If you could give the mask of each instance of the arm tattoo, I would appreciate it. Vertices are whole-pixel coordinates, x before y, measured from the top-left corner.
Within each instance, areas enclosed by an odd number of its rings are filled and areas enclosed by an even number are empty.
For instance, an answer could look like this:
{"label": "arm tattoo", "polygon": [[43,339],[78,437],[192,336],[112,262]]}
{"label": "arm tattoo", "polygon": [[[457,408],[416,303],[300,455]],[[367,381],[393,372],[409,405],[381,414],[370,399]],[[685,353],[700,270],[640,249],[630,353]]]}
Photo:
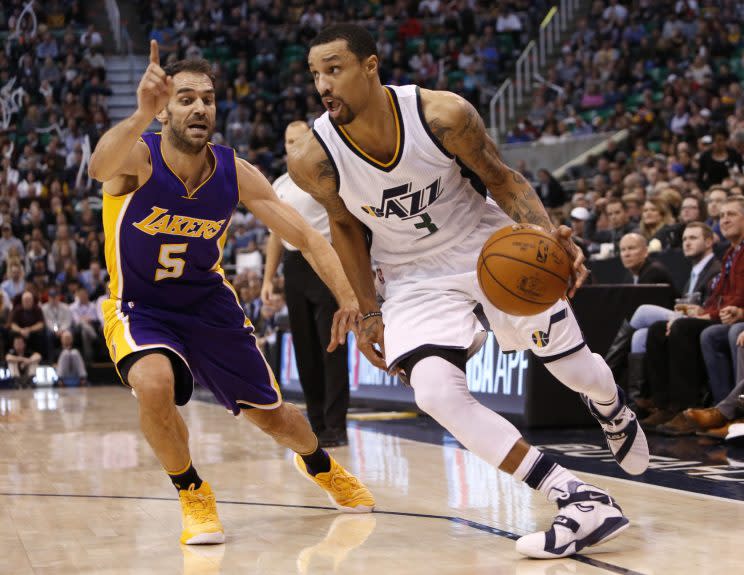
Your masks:
{"label": "arm tattoo", "polygon": [[321,160],[317,165],[318,177],[322,180],[330,180],[335,187],[336,174],[333,165],[329,159]]}

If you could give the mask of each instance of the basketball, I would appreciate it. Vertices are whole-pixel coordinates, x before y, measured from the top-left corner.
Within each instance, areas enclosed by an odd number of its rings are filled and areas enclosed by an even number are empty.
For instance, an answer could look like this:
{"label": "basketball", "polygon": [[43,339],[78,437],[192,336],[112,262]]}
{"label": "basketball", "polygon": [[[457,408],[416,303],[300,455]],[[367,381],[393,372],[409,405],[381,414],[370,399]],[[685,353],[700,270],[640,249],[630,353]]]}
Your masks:
{"label": "basketball", "polygon": [[564,296],[569,284],[571,261],[567,252],[549,233],[533,228],[526,228],[519,226],[507,226],[494,233],[485,243],[478,258],[477,271],[479,285],[489,301],[496,307],[507,314],[518,316],[535,315],[549,308],[559,299]]}

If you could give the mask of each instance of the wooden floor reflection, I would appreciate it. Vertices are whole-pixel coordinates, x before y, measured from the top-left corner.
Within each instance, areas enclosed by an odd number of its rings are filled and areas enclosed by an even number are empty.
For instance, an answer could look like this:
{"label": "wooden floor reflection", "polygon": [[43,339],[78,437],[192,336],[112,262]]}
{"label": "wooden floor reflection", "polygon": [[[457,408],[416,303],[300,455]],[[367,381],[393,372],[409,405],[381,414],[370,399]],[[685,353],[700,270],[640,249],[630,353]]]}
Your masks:
{"label": "wooden floor reflection", "polygon": [[192,401],[183,411],[191,432],[192,456],[202,476],[210,481],[217,495],[228,542],[223,546],[188,548],[179,545],[180,517],[175,493],[137,429],[136,402],[122,387],[1,392],[0,402],[0,574],[40,574],[308,574],[547,575],[617,573],[742,573],[744,561],[740,548],[744,527],[744,503],[608,478],[587,477],[615,494],[633,523],[623,536],[579,558],[544,562],[520,558],[511,538],[549,525],[555,510],[538,494],[457,447],[431,445],[355,428],[351,430],[349,447],[334,450],[336,457],[374,489],[380,511],[370,515],[343,515],[327,508],[326,496],[296,474],[287,453],[241,419],[236,419],[217,406]]}

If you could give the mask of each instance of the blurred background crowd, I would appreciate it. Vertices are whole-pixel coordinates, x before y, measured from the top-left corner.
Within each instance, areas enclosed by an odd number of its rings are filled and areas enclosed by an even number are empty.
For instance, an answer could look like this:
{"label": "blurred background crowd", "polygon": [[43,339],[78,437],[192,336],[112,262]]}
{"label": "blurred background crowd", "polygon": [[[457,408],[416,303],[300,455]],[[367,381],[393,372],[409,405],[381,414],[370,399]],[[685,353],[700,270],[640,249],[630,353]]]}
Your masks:
{"label": "blurred background crowd", "polygon": [[[724,207],[744,208],[734,200],[744,193],[744,4],[735,0],[597,0],[586,3],[531,95],[531,104],[502,137],[502,144],[534,142],[550,145],[592,133],[628,131],[623,139],[611,140],[557,178],[539,164],[520,163],[517,168],[533,183],[555,222],[571,226],[591,265],[614,259],[626,269],[626,283],[668,283],[692,305],[684,319],[706,314],[712,325],[744,325],[744,285],[728,286],[735,279],[744,224],[720,224]],[[85,174],[85,156],[110,124],[108,102],[113,93],[106,71],[111,45],[92,4],[73,0],[35,1],[5,0],[0,9],[0,100],[0,248],[2,353],[53,363],[66,351],[78,353],[85,365],[108,359],[102,340],[100,303],[107,289],[101,218],[101,190]],[[212,60],[217,79],[218,121],[213,141],[231,146],[273,180],[285,171],[284,128],[295,119],[311,122],[323,111],[306,67],[306,44],[324,25],[349,19],[366,25],[377,39],[383,82],[456,91],[487,115],[489,95],[511,73],[524,46],[536,36],[551,2],[518,0],[494,3],[471,0],[281,2],[268,0],[131,0],[139,21],[129,23],[130,43],[153,38],[159,41],[162,61],[199,56]],[[286,324],[282,276],[276,278],[272,299],[260,299],[267,229],[242,207],[234,216],[224,252],[224,264],[259,335],[269,346]],[[712,394],[702,355],[696,389],[682,401],[660,398],[658,376],[644,367],[636,395],[662,426],[684,411],[722,400],[736,381],[736,345],[723,355],[732,368]],[[716,303],[703,301],[704,289],[684,289],[707,241],[713,258],[722,264]],[[665,268],[665,253],[674,253],[687,262],[682,282]],[[686,247],[685,232],[698,221],[703,248]],[[627,359],[618,363],[618,377],[627,378]],[[722,299],[723,284],[736,295]],[[731,315],[720,310],[730,307],[742,310]]]}

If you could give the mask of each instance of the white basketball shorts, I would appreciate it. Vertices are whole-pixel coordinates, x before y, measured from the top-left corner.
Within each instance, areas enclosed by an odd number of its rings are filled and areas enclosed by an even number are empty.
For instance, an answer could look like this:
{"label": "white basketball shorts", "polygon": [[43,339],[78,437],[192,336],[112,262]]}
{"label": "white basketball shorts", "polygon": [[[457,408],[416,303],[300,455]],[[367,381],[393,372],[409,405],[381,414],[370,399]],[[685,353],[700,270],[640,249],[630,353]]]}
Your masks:
{"label": "white basketball shorts", "polygon": [[384,338],[386,359],[389,367],[418,349],[432,346],[467,350],[471,356],[483,342],[486,328],[473,312],[478,303],[482,305],[485,317],[501,348],[505,352],[530,349],[545,362],[554,361],[581,349],[586,343],[568,301],[560,300],[545,312],[532,316],[511,316],[500,311],[487,300],[478,283],[476,270],[477,258],[484,243],[493,232],[513,222],[501,209],[488,202],[479,226],[459,244],[433,255],[423,257],[409,263],[393,265],[377,263],[376,288],[384,300],[382,310],[385,327]]}

